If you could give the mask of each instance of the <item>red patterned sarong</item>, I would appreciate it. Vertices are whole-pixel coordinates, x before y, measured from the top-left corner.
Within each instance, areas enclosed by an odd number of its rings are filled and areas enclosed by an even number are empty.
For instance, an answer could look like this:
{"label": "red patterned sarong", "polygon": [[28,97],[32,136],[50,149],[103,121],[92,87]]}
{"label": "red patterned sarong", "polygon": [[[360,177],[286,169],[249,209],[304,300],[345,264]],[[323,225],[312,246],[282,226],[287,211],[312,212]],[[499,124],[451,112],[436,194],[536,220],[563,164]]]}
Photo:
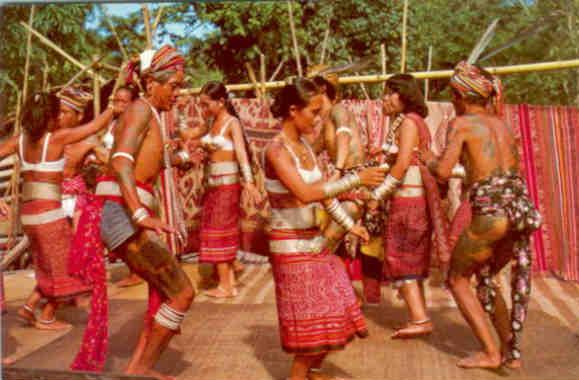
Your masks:
{"label": "red patterned sarong", "polygon": [[391,201],[385,231],[385,263],[384,270],[386,278],[394,280],[414,278],[424,278],[429,274],[431,233],[430,220],[425,197],[394,197]]}
{"label": "red patterned sarong", "polygon": [[[79,221],[76,234],[72,245],[70,267],[71,273],[93,287],[93,296],[91,302],[91,309],[88,323],[84,333],[80,349],[71,365],[71,369],[86,371],[103,371],[108,349],[108,303],[106,283],[106,272],[104,252],[105,247],[101,237],[101,220],[104,203],[107,199],[124,205],[123,197],[117,196],[97,196],[85,206]],[[145,322],[146,326],[151,326],[153,317],[161,303],[161,298],[156,291],[149,289],[149,302]],[[148,185],[137,183],[137,186],[152,194],[153,188]],[[97,181],[114,181],[113,177],[101,177]]]}
{"label": "red patterned sarong", "polygon": [[[288,353],[303,354],[314,354],[343,349],[355,336],[365,337],[368,333],[366,323],[358,305],[354,292],[344,266],[338,257],[324,250],[318,254],[308,253],[272,254],[271,260],[276,289],[276,300],[282,348]],[[319,234],[318,229],[296,231],[292,239],[309,239]],[[270,240],[288,240],[288,231],[272,230]]]}
{"label": "red patterned sarong", "polygon": [[88,200],[91,195],[88,190],[85,182],[81,174],[71,178],[67,178],[63,180],[62,185],[62,192],[64,196],[68,195],[76,197],[75,207],[75,211],[82,211],[87,204]]}
{"label": "red patterned sarong", "polygon": [[[78,279],[70,275],[68,265],[69,261],[71,241],[73,237],[70,223],[63,214],[60,218],[41,224],[23,222],[23,229],[30,241],[30,249],[32,253],[38,289],[42,295],[48,298],[68,298],[91,291],[91,287],[84,284]],[[21,212],[22,216],[33,220],[48,211],[58,212],[61,208],[61,202],[50,200],[32,200],[23,203]]]}
{"label": "red patterned sarong", "polygon": [[239,223],[240,211],[240,203],[241,187],[239,183],[229,185],[213,186],[208,187],[203,202],[200,237],[201,242],[200,253],[200,261],[207,263],[222,263],[234,261],[240,244],[240,227]]}

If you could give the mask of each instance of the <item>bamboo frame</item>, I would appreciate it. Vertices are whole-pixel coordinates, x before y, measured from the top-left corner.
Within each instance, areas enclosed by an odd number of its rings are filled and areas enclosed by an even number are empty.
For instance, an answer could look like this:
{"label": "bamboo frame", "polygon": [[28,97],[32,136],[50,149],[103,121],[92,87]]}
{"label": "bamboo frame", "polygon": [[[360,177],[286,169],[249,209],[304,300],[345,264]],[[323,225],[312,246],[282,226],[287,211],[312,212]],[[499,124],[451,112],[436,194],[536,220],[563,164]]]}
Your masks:
{"label": "bamboo frame", "polygon": [[381,61],[382,75],[386,75],[387,70],[386,63],[386,49],[385,44],[381,44],[380,48],[381,50]]}
{"label": "bamboo frame", "polygon": [[281,70],[281,69],[285,63],[285,59],[281,61],[279,63],[271,77],[269,78],[269,82],[272,82],[279,73]]}
{"label": "bamboo frame", "polygon": [[152,36],[155,36],[156,34],[157,28],[159,24],[160,20],[164,10],[164,5],[161,5],[158,10],[154,21],[152,27]]}
{"label": "bamboo frame", "polygon": [[266,81],[266,70],[265,59],[265,55],[260,53],[260,78],[261,92],[263,97],[265,98],[267,94],[266,91],[265,85]]}
{"label": "bamboo frame", "polygon": [[[30,27],[25,23],[21,21],[20,24],[22,26],[33,34],[44,44],[57,52],[73,64],[82,69],[86,66],[67,53],[61,48],[49,39],[34,29]],[[97,76],[98,80],[103,83],[107,81],[99,75],[94,72],[94,71],[90,69],[86,71],[92,76]]]}
{"label": "bamboo frame", "polygon": [[[433,47],[434,46],[430,45],[428,51],[427,71],[430,72],[432,67],[432,61]],[[429,90],[429,79],[427,78],[424,83],[424,96],[426,102],[428,100]]]}
{"label": "bamboo frame", "polygon": [[103,55],[95,57],[92,62],[87,66],[83,69],[76,73],[67,83],[62,86],[62,88],[64,88],[68,87],[78,79],[82,74],[86,73],[87,70],[90,69],[95,66],[98,62],[104,58],[104,55]]}
{"label": "bamboo frame", "polygon": [[[579,68],[579,57],[577,59],[526,64],[492,67],[485,68],[491,73],[498,75],[515,74],[533,72],[552,71],[557,70]],[[383,82],[395,74],[385,74],[387,75],[373,74],[375,75],[351,76],[347,76],[339,78],[339,84],[374,83]],[[454,71],[452,70],[439,70],[435,71],[426,71],[410,73],[417,79],[438,79],[451,77]],[[254,89],[254,84],[235,84],[227,85],[228,91],[244,91]],[[270,81],[265,84],[266,89],[273,89],[282,87],[287,83],[284,81]],[[200,92],[201,88],[182,89],[183,94],[195,94]]]}
{"label": "bamboo frame", "polygon": [[[22,92],[22,101],[26,101],[28,93],[28,85],[30,62],[31,51],[32,37],[31,31],[27,31],[27,43],[25,64],[24,73],[23,87]],[[34,17],[35,9],[35,5],[32,5],[30,11],[29,20],[28,25],[32,28]]]}
{"label": "bamboo frame", "polygon": [[[100,84],[96,76],[94,77],[93,78],[93,102],[94,112],[93,117],[95,118],[99,115],[101,111],[100,96]],[[96,56],[92,58],[95,65],[101,58],[97,56]],[[98,74],[98,71],[94,71],[97,72]]]}
{"label": "bamboo frame", "polygon": [[293,15],[293,10],[292,6],[291,1],[287,1],[291,33],[294,51],[295,58],[298,72],[298,75],[302,78],[303,74],[300,57],[298,44],[297,39],[294,22]]}
{"label": "bamboo frame", "polygon": [[110,18],[110,16],[106,10],[102,5],[103,4],[99,4],[99,7],[103,13],[105,17],[104,17],[110,29],[116,40],[125,61],[129,60],[129,57],[127,52],[117,32],[115,27],[112,22]]}
{"label": "bamboo frame", "polygon": [[261,93],[261,89],[257,81],[254,70],[249,62],[246,62],[245,65],[249,77],[252,83],[252,88],[255,92],[258,99],[261,99],[262,95]]}
{"label": "bamboo frame", "polygon": [[408,6],[408,0],[404,0],[403,23],[402,28],[401,55],[400,72],[405,74],[406,69],[406,65],[407,43],[407,28]]}
{"label": "bamboo frame", "polygon": [[329,26],[330,22],[328,19],[328,26],[325,32],[325,33],[322,45],[322,50],[319,64],[321,65],[324,63],[326,50],[328,41],[329,40],[330,30]]}
{"label": "bamboo frame", "polygon": [[146,49],[152,49],[152,34],[150,20],[150,16],[148,7],[145,3],[141,5],[142,10],[144,23],[146,40]]}

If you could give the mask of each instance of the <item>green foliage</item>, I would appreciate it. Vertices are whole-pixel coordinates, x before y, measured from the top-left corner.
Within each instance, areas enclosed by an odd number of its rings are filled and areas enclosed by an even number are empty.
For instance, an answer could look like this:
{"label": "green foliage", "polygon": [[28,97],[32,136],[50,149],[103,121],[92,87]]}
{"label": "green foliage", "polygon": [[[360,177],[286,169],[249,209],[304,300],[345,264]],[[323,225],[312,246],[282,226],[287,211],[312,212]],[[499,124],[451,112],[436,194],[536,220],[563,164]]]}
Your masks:
{"label": "green foliage", "polygon": [[[487,51],[499,46],[542,17],[559,11],[557,20],[544,30],[483,62],[486,67],[579,58],[579,0],[506,1],[502,0],[409,0],[407,72],[426,70],[428,46],[434,46],[432,69],[449,69],[458,61],[465,58],[493,18],[500,17],[501,21]],[[211,2],[167,4],[155,38],[156,45],[168,39],[186,53],[187,62],[186,77],[190,86],[199,86],[209,80],[223,80],[229,83],[249,82],[244,63],[249,62],[259,76],[259,53],[266,56],[266,78],[270,77],[281,61],[286,62],[276,79],[297,75],[286,1],[237,2]],[[373,0],[356,0],[342,1],[320,0],[293,2],[293,10],[302,66],[319,63],[325,31],[330,29],[325,62],[333,66],[366,57],[375,57],[373,63],[359,74],[381,73],[380,45],[385,43],[387,54],[387,72],[400,71],[400,62],[403,1]],[[95,54],[108,53],[107,62],[119,66],[123,60],[117,42],[104,19],[100,6],[86,4],[36,6],[35,28],[85,64]],[[505,76],[506,100],[511,103],[559,104],[579,104],[578,89],[579,70],[559,71]],[[1,78],[7,78],[22,87],[26,49],[26,31],[18,22],[28,22],[30,6],[3,6],[0,10],[0,58],[0,90],[4,95],[1,101],[13,104],[16,97],[12,86]],[[79,70],[33,37],[30,85],[31,92],[42,87],[44,69],[48,68],[50,86],[64,83]],[[127,16],[110,18],[130,56],[141,52],[145,45],[142,13],[138,10]],[[430,99],[441,100],[448,99],[444,80],[431,81]],[[344,97],[363,97],[359,85],[343,87]],[[169,26],[177,22],[186,27],[183,35],[174,34]],[[380,96],[381,85],[366,85],[372,97]],[[95,30],[86,30],[87,21],[100,20]],[[151,6],[151,15],[154,20],[157,7]],[[349,71],[343,75],[355,75]]]}

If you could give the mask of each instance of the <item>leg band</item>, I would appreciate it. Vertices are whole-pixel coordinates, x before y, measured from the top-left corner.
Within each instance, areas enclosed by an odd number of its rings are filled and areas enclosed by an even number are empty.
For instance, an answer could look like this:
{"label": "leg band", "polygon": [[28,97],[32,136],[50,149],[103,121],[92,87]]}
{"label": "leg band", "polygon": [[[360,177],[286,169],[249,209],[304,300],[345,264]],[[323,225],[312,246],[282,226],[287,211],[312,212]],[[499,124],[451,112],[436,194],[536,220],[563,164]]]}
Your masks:
{"label": "leg band", "polygon": [[169,306],[164,302],[160,307],[154,318],[157,323],[162,326],[166,328],[174,331],[178,331],[183,320],[186,314],[175,310]]}

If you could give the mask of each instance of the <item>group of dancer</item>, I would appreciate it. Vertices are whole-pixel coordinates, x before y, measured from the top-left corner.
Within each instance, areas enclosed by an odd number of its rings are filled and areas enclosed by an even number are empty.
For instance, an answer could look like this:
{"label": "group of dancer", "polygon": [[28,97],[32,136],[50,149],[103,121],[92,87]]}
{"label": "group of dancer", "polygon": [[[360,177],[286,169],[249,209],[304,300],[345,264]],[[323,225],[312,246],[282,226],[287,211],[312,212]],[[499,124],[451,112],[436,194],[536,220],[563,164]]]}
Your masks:
{"label": "group of dancer", "polygon": [[[257,201],[261,198],[253,175],[258,164],[265,173],[265,187],[271,208],[269,220],[269,257],[273,272],[282,349],[294,356],[289,378],[293,380],[333,379],[321,369],[328,353],[342,349],[355,337],[369,335],[361,307],[342,260],[336,253],[346,234],[357,237],[364,248],[385,259],[379,275],[398,286],[409,310],[409,322],[397,329],[392,338],[412,338],[429,334],[435,329],[426,307],[424,282],[433,263],[448,275],[448,284],[460,310],[483,347],[482,351],[457,363],[462,368],[520,366],[520,335],[529,299],[531,255],[528,236],[540,226],[540,217],[530,200],[519,172],[519,161],[512,131],[500,118],[501,82],[483,69],[461,61],[449,83],[457,116],[450,124],[445,151],[437,158],[430,150],[430,136],[424,119],[429,112],[415,78],[401,73],[386,80],[382,109],[392,122],[380,151],[366,153],[354,115],[341,104],[337,77],[320,75],[314,67],[307,78],[295,78],[276,94],[270,114],[280,122],[279,133],[265,146],[261,163],[253,163],[237,113],[223,83],[211,82],[202,87],[198,103],[211,124],[180,130],[182,139],[201,139],[207,157],[201,227],[200,262],[215,264],[219,285],[207,292],[210,297],[236,297],[235,258],[240,245],[239,208],[241,193]],[[170,45],[155,51],[148,50],[130,63],[126,80],[141,88],[140,98],[126,86],[114,93],[106,111],[82,125],[82,107],[86,93],[66,89],[56,95],[37,92],[25,103],[21,134],[0,144],[0,159],[16,152],[21,160],[23,181],[21,215],[23,228],[30,240],[38,286],[18,314],[38,328],[62,328],[54,316],[57,305],[66,299],[92,292],[90,318],[73,369],[103,370],[107,348],[107,312],[105,248],[149,284],[149,302],[144,326],[126,372],[170,379],[152,369],[173,336],[178,333],[195,296],[194,287],[163,237],[178,233],[175,227],[159,218],[153,186],[163,168],[191,163],[191,156],[166,139],[168,128],[161,113],[172,111],[184,81],[184,57]],[[465,184],[464,200],[452,224],[441,207],[439,188],[456,176]],[[89,152],[104,169],[93,195],[74,181]],[[492,277],[511,261],[515,262],[513,274],[513,308],[510,316],[501,292],[495,286]],[[317,153],[326,151],[336,171],[327,177],[318,164]],[[485,313],[489,314],[501,341],[496,344]],[[106,130],[105,144],[90,137]],[[41,298],[47,301],[38,318],[35,310]],[[476,274],[478,283],[476,294],[469,283]],[[381,236],[384,244],[372,245],[375,236]],[[66,194],[76,202],[68,207]]]}

